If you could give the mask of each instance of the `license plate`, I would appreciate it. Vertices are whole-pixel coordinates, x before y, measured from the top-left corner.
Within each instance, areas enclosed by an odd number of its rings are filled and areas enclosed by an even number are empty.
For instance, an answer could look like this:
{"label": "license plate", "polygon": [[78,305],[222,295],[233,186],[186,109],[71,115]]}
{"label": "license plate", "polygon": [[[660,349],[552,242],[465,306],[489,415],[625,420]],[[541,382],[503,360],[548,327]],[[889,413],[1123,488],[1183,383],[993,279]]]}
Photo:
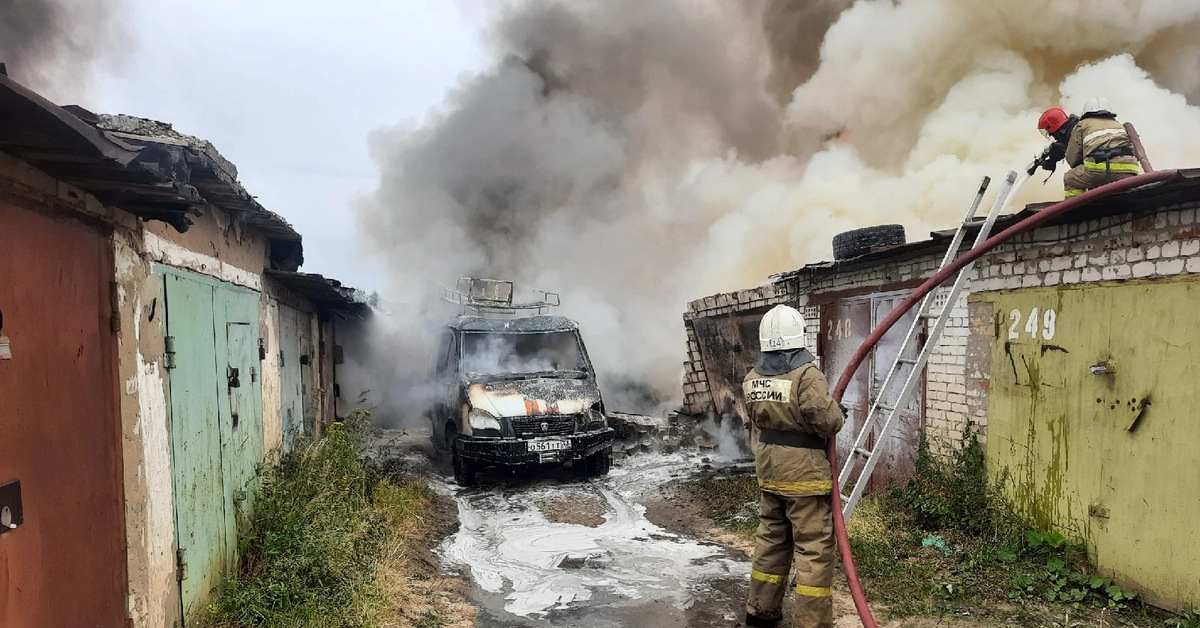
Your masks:
{"label": "license plate", "polygon": [[570,449],[570,444],[568,440],[564,439],[545,439],[529,441],[527,444],[528,452],[541,452],[565,450]]}

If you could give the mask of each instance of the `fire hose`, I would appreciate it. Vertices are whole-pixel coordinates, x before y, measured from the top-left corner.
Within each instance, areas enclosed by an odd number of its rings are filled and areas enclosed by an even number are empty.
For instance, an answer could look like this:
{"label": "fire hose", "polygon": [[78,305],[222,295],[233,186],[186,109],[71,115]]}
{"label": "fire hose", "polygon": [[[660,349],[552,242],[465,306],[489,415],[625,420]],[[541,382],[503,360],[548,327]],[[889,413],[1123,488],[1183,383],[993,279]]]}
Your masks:
{"label": "fire hose", "polygon": [[[914,306],[921,302],[927,294],[953,276],[961,269],[997,246],[1024,232],[1036,227],[1055,217],[1102,198],[1148,184],[1170,181],[1178,177],[1176,169],[1150,172],[1124,179],[1098,187],[1050,206],[1013,225],[966,252],[920,285],[875,328],[854,354],[833,389],[832,396],[839,404],[856,371],[882,337]],[[865,628],[877,628],[876,622],[867,603],[854,561],[843,516],[840,491],[837,480],[837,458],[836,439],[830,439],[827,452],[833,473],[832,505],[834,530],[848,583],[857,611]]]}

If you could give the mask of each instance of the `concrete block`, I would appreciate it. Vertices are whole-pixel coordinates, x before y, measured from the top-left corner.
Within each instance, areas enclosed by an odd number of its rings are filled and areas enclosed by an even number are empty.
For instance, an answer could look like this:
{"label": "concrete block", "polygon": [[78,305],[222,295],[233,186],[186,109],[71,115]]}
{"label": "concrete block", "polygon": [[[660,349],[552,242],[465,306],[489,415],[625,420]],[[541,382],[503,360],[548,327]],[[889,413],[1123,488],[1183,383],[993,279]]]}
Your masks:
{"label": "concrete block", "polygon": [[1072,260],[1068,257],[1054,257],[1050,262],[1050,266],[1049,270],[1054,271],[1060,271],[1069,269],[1072,265]]}
{"label": "concrete block", "polygon": [[1158,260],[1161,256],[1161,246],[1157,245],[1152,245],[1146,249],[1145,259],[1150,260]]}
{"label": "concrete block", "polygon": [[1186,260],[1182,259],[1172,259],[1168,260],[1163,260],[1156,263],[1155,270],[1157,275],[1168,276],[1180,274],[1184,271]]}
{"label": "concrete block", "polygon": [[1082,270],[1082,282],[1097,282],[1102,280],[1102,274],[1099,268],[1090,267]]}
{"label": "concrete block", "polygon": [[1071,270],[1063,273],[1063,277],[1062,280],[1064,284],[1073,284],[1081,282],[1081,270]]}
{"label": "concrete block", "polygon": [[1161,247],[1161,253],[1163,258],[1171,258],[1179,256],[1181,249],[1181,243],[1178,241],[1170,241],[1165,243]]}
{"label": "concrete block", "polygon": [[1088,256],[1088,264],[1092,266],[1107,266],[1109,263],[1109,256],[1107,252],[1094,255]]}
{"label": "concrete block", "polygon": [[1077,269],[1081,269],[1086,267],[1088,262],[1088,256],[1085,254],[1078,254],[1074,256],[1073,263],[1073,267]]}
{"label": "concrete block", "polygon": [[1192,256],[1200,253],[1200,240],[1187,240],[1182,242],[1181,241],[1180,254],[1183,256]]}
{"label": "concrete block", "polygon": [[1186,268],[1187,272],[1191,273],[1195,273],[1200,272],[1200,258],[1190,258],[1186,260]]}
{"label": "concrete block", "polygon": [[1021,287],[1026,288],[1042,286],[1042,278],[1038,275],[1026,275],[1022,277],[1021,283]]}
{"label": "concrete block", "polygon": [[1110,264],[1122,264],[1126,263],[1126,254],[1124,249],[1117,249],[1109,252],[1109,260]]}
{"label": "concrete block", "polygon": [[1143,260],[1145,255],[1141,248],[1130,248],[1126,250],[1126,262],[1137,262]]}
{"label": "concrete block", "polygon": [[1057,285],[1061,283],[1061,272],[1049,272],[1044,277],[1043,284],[1046,286],[1052,286]]}
{"label": "concrete block", "polygon": [[1137,278],[1144,278],[1153,275],[1155,271],[1155,265],[1153,262],[1143,261],[1133,265],[1131,270],[1134,277]]}

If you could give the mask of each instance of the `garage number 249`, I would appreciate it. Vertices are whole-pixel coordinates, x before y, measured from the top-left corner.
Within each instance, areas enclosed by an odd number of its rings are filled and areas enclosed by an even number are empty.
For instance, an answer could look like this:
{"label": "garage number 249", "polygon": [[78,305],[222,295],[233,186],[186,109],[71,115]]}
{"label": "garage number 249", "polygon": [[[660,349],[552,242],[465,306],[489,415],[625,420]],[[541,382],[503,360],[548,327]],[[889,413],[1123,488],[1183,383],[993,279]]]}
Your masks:
{"label": "garage number 249", "polygon": [[1022,330],[1032,339],[1037,340],[1039,337],[1044,340],[1051,340],[1055,336],[1057,315],[1054,309],[1046,309],[1040,312],[1036,307],[1029,311],[1028,317],[1023,317],[1023,313],[1018,309],[1014,309],[1010,312],[1009,317],[1011,324],[1008,331],[1008,339],[1013,340],[1019,339],[1022,320],[1026,321]]}

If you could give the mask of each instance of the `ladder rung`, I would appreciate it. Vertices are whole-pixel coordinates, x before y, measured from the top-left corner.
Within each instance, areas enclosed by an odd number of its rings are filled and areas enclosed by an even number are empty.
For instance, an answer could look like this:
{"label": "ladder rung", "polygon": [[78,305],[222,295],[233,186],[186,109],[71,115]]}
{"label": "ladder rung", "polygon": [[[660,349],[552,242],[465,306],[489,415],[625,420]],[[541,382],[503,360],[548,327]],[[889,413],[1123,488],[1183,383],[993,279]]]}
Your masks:
{"label": "ladder rung", "polygon": [[864,448],[855,448],[854,452],[865,457],[870,457],[874,453]]}
{"label": "ladder rung", "polygon": [[936,312],[938,313],[931,312],[923,313],[918,316],[923,319],[929,319],[931,320],[940,318],[942,316],[942,312]]}
{"label": "ladder rung", "polygon": [[889,412],[891,412],[895,410],[895,408],[882,403],[880,403],[875,406],[879,409],[882,410]]}
{"label": "ladder rung", "polygon": [[839,494],[841,498],[841,501],[843,505],[849,502],[850,497],[840,493]]}
{"label": "ladder rung", "polygon": [[916,359],[900,358],[896,361],[901,364],[905,364],[916,365],[919,361]]}

